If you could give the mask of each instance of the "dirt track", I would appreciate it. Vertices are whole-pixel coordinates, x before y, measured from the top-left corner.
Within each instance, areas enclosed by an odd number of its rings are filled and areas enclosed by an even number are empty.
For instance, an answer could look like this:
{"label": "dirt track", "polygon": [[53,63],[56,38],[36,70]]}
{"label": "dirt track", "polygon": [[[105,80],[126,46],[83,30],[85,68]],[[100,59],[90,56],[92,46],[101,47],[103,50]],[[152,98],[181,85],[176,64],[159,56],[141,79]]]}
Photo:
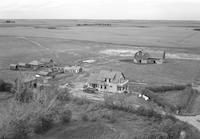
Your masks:
{"label": "dirt track", "polygon": [[200,115],[196,115],[198,116],[177,116],[175,117],[182,121],[186,122],[192,125],[198,129],[200,132]]}

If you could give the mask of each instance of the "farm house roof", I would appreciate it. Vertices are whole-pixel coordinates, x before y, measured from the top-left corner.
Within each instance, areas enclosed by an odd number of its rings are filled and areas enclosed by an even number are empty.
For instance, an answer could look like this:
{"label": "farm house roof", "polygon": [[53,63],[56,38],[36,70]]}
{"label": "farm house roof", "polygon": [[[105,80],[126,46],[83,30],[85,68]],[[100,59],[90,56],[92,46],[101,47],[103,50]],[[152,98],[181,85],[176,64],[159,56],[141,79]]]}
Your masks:
{"label": "farm house roof", "polygon": [[120,81],[121,74],[124,78],[125,80],[125,77],[122,72],[116,71],[106,70],[102,70],[98,73],[91,74],[91,76],[89,78],[88,82],[91,83],[96,83],[100,84],[105,81],[105,78],[110,79],[112,79],[112,82],[115,83],[119,83]]}

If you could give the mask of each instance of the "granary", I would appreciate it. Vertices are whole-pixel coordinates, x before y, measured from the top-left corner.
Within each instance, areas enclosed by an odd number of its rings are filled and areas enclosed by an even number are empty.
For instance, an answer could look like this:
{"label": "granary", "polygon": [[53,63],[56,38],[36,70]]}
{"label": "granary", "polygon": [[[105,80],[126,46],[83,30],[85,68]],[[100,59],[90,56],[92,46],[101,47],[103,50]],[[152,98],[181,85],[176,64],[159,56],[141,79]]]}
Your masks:
{"label": "granary", "polygon": [[53,59],[49,58],[42,58],[40,61],[42,67],[53,67],[54,63]]}
{"label": "granary", "polygon": [[91,88],[97,89],[99,91],[105,92],[120,93],[127,92],[128,90],[128,81],[125,77],[123,73],[119,71],[106,70],[102,70],[98,73],[94,73],[90,75],[87,85]]}
{"label": "granary", "polygon": [[17,64],[10,64],[10,70],[17,70]]}
{"label": "granary", "polygon": [[165,62],[165,50],[163,53],[155,52],[150,52],[152,53],[148,52],[144,52],[143,50],[136,52],[134,56],[134,63],[143,64],[161,64]]}
{"label": "granary", "polygon": [[28,65],[28,67],[29,67],[35,70],[36,70],[41,67],[41,63],[39,61],[35,60],[33,61],[32,61],[26,65]]}
{"label": "granary", "polygon": [[83,70],[84,69],[80,66],[66,66],[68,67],[64,67],[64,72],[78,73],[82,72]]}

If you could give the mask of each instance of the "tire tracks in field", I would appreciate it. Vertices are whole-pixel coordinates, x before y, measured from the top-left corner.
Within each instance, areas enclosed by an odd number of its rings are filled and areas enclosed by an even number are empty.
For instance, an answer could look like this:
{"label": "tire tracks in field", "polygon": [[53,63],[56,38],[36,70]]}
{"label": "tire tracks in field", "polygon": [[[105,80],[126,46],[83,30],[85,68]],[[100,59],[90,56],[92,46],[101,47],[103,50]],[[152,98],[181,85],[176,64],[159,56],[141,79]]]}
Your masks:
{"label": "tire tracks in field", "polygon": [[53,50],[47,47],[36,41],[29,39],[31,38],[23,37],[17,37],[15,38],[22,39],[29,42],[34,45],[40,48],[41,49],[48,51],[54,55],[55,55],[56,58],[59,58],[58,54]]}

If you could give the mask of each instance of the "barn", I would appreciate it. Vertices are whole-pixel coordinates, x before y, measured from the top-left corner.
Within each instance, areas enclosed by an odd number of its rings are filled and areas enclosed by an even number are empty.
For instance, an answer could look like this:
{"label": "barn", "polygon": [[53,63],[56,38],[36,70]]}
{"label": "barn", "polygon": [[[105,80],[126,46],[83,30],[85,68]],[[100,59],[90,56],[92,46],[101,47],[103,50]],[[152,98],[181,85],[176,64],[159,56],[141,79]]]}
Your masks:
{"label": "barn", "polygon": [[165,51],[162,53],[154,52],[156,53],[152,52],[151,53],[149,52],[145,52],[142,50],[139,51],[135,53],[133,62],[139,64],[161,64],[165,62]]}

